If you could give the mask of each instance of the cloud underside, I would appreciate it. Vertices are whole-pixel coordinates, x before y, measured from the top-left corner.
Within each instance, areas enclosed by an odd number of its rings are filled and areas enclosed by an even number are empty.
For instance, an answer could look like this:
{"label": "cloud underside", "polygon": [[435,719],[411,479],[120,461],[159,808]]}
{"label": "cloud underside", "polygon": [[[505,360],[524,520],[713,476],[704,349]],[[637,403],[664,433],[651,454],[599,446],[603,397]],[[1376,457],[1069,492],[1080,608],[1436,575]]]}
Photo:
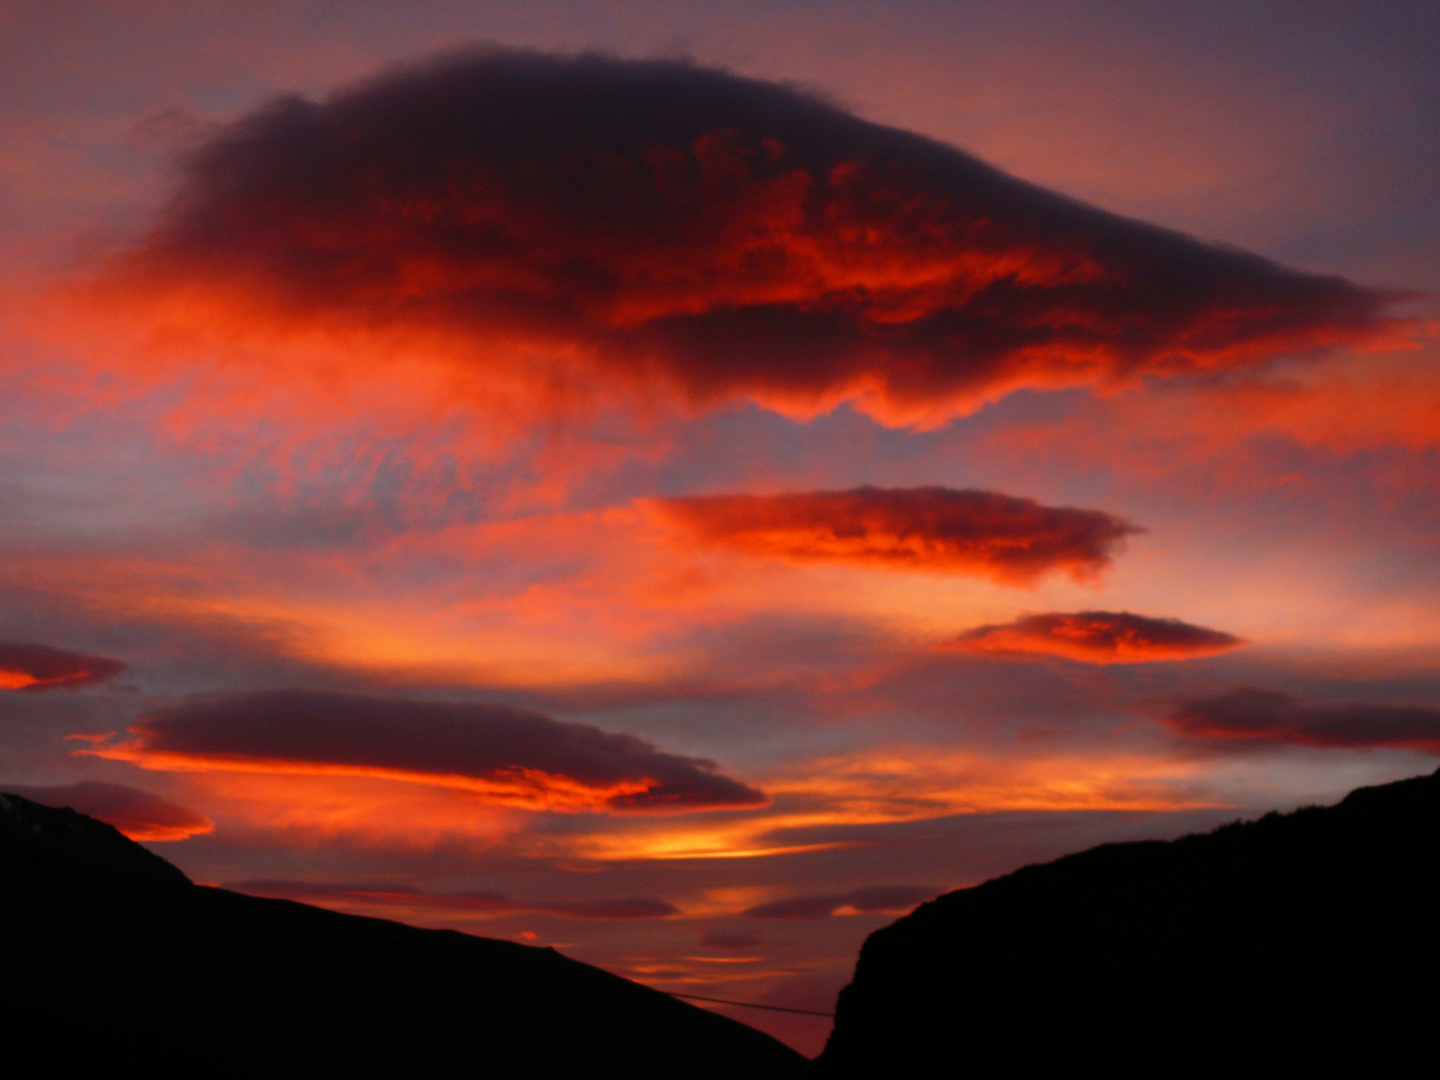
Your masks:
{"label": "cloud underside", "polygon": [[1361,703],[1332,703],[1307,700],[1279,692],[1239,687],[1222,695],[1185,701],[1167,718],[1172,728],[1188,738],[1233,745],[1262,744],[1354,749],[1401,748],[1440,754],[1440,709],[1429,706]]}
{"label": "cloud underside", "polygon": [[435,702],[295,690],[252,693],[200,699],[147,714],[130,728],[130,738],[97,747],[88,752],[154,769],[185,771],[221,771],[367,777],[417,783],[469,792],[491,802],[530,809],[632,813],[673,813],[766,805],[764,793],[721,774],[712,761],[666,753],[637,738],[497,705]]}
{"label": "cloud underside", "polygon": [[499,893],[475,892],[456,894],[431,893],[391,884],[363,885],[332,885],[289,881],[257,880],[229,886],[239,892],[320,904],[325,906],[413,910],[433,915],[501,915],[515,913],[537,913],[582,920],[629,920],[666,918],[681,913],[674,905],[657,897],[620,897],[555,901],[521,901]]}
{"label": "cloud underside", "polygon": [[1238,647],[1244,642],[1234,635],[1172,619],[1153,618],[1125,612],[1085,611],[1073,613],[1048,613],[1025,616],[1009,623],[979,626],[944,644],[945,649],[982,654],[1052,655],[1089,663],[1128,663],[1173,660],[1212,655]]}
{"label": "cloud underside", "polygon": [[67,785],[38,786],[28,785],[4,785],[4,790],[47,806],[67,807],[111,825],[132,840],[151,842],[179,840],[213,831],[213,824],[204,816],[189,808],[129,786],[96,781],[86,781]]}
{"label": "cloud underside", "polygon": [[124,672],[126,665],[118,660],[92,656],[32,643],[16,642],[0,642],[0,690],[42,691],[62,687],[72,688],[104,681]]}
{"label": "cloud underside", "polygon": [[1009,584],[1028,585],[1049,571],[1063,571],[1082,581],[1106,568],[1126,537],[1144,530],[1102,511],[1042,505],[1031,500],[984,491],[940,488],[884,489],[865,487],[846,491],[793,492],[768,495],[718,495],[656,500],[651,504],[657,514],[699,545],[731,549],[749,555],[802,563],[836,562],[875,568],[978,575]]}
{"label": "cloud underside", "polygon": [[162,309],[204,333],[337,333],[446,346],[483,388],[488,378],[529,379],[537,389],[675,399],[691,408],[746,399],[802,415],[848,400],[887,423],[936,423],[1014,388],[1119,384],[1139,377],[1245,369],[1279,355],[1365,339],[1383,330],[1384,297],[1338,278],[1313,276],[1084,206],[1011,177],[947,145],[867,122],[796,90],[679,63],[493,51],[454,56],[389,74],[320,102],[284,98],[228,127],[195,155],[173,201],[144,244],[112,265],[107,286],[152,313]]}

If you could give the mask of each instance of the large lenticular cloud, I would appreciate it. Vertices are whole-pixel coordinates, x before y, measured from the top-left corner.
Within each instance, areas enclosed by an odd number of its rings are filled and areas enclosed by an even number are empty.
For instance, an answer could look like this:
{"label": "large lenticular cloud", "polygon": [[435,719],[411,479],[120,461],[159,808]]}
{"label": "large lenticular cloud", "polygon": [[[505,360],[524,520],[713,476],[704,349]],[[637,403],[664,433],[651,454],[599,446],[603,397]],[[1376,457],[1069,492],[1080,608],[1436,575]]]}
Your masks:
{"label": "large lenticular cloud", "polygon": [[979,626],[946,643],[944,648],[980,654],[1041,654],[1094,663],[1131,663],[1183,659],[1212,655],[1238,647],[1244,643],[1234,635],[1172,619],[1161,619],[1128,613],[1089,610],[1073,613],[1047,613],[1024,616],[1010,623]]}
{"label": "large lenticular cloud", "polygon": [[1127,536],[1143,531],[1122,519],[1097,510],[1044,506],[1032,500],[984,491],[928,487],[908,489],[861,488],[853,490],[704,496],[655,500],[651,504],[658,516],[678,526],[692,541],[753,555],[803,563],[837,562],[873,568],[977,575],[1011,585],[1029,585],[1048,572],[1063,571],[1082,581],[1104,569]]}
{"label": "large lenticular cloud", "polygon": [[765,805],[764,794],[718,772],[713,762],[665,753],[638,738],[496,705],[434,702],[294,690],[261,692],[201,699],[146,714],[130,729],[133,740],[99,747],[89,752],[161,770],[248,771],[392,779],[471,791],[500,803],[538,809],[665,813]]}
{"label": "large lenticular cloud", "polygon": [[440,341],[470,369],[477,394],[496,378],[528,380],[537,388],[675,399],[690,408],[746,399],[801,415],[847,400],[889,423],[933,423],[1017,387],[1110,384],[1138,377],[1245,368],[1282,354],[1363,338],[1380,328],[1383,297],[1337,278],[1308,275],[1078,204],[1010,177],[947,145],[863,120],[794,89],[677,63],[493,51],[456,56],[385,75],[319,103],[288,97],[234,124],[193,157],[180,192],[147,242],[116,268],[122,292],[179,318],[283,334],[326,330]]}

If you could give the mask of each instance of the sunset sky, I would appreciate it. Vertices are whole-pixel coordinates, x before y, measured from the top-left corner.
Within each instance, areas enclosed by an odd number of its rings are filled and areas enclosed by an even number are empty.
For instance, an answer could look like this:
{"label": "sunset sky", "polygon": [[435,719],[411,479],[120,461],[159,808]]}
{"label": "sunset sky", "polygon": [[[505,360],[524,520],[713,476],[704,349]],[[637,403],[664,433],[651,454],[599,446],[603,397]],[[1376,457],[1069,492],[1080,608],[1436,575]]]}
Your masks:
{"label": "sunset sky", "polygon": [[[669,991],[828,1011],[866,934],[938,893],[1107,840],[1167,837],[1435,769],[1440,749],[1440,9],[1429,3],[586,2],[0,2],[0,788],[96,814],[206,883],[546,946]],[[825,1019],[729,1010],[814,1054],[829,1029]]]}

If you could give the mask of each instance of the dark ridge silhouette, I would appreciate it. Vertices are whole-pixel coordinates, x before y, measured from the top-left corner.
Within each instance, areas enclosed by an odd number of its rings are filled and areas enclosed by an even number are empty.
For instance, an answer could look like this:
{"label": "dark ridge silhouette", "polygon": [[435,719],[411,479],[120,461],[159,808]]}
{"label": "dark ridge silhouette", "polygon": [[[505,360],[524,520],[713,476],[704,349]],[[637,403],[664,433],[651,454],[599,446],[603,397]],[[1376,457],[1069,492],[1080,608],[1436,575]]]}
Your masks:
{"label": "dark ridge silhouette", "polygon": [[1435,979],[1440,950],[1440,781],[1440,774],[1354,791],[1336,806],[1269,815],[1178,840],[1105,845],[945,895],[870,936],[861,952],[853,982],[840,995],[835,1029],[814,1070],[819,1077],[1053,1077],[1092,1074],[1125,1077],[1401,1075],[1431,1056],[1439,996]]}
{"label": "dark ridge silhouette", "polygon": [[759,1031],[545,949],[331,912],[290,901],[263,899],[191,884],[180,871],[99,821],[9,795],[0,797],[0,1010],[5,1018],[7,1060],[45,1061],[56,1076],[92,1068],[201,1075],[395,1077],[459,1076],[793,1077],[805,1070],[805,1058]]}
{"label": "dark ridge silhouette", "polygon": [[67,807],[53,808],[14,794],[0,794],[0,853],[42,859],[55,864],[102,872],[113,877],[164,887],[190,887],[191,883],[184,873],[164,859],[125,837],[118,829]]}

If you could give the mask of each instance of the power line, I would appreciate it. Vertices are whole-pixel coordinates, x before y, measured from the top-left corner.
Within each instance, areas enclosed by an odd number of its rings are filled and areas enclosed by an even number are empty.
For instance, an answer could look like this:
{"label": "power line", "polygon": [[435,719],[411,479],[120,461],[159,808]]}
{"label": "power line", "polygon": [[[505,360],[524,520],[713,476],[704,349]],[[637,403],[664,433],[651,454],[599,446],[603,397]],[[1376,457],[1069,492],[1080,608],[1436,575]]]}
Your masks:
{"label": "power line", "polygon": [[667,992],[673,997],[728,1005],[740,1007],[821,1017],[834,1019],[835,1013],[736,1001],[698,995],[671,992]]}
{"label": "power line", "polygon": [[[216,887],[163,885],[98,867],[65,863],[27,853],[6,850],[1,855],[116,882],[150,892],[158,892],[193,900],[212,906],[238,908],[250,914],[290,922],[419,951],[439,954],[491,966],[589,983],[602,982],[606,976],[674,998],[701,1001],[738,1007],[821,1017],[833,1019],[834,1013],[777,1006],[665,991],[593,967],[594,975],[584,970],[588,965],[564,957],[568,963],[581,965],[581,970],[538,970],[531,964],[516,964],[497,957],[488,957],[436,946],[426,935],[445,932],[410,926],[390,920],[359,917],[312,905],[283,900],[278,902],[293,905],[305,914],[264,906],[277,898],[256,897]],[[402,928],[401,935],[377,933],[373,925],[378,924]],[[243,901],[261,901],[258,909]],[[361,919],[361,923],[348,923],[349,919]],[[491,941],[496,939],[475,938],[479,941]],[[239,905],[231,897],[241,897]],[[318,919],[309,912],[320,914]]]}

